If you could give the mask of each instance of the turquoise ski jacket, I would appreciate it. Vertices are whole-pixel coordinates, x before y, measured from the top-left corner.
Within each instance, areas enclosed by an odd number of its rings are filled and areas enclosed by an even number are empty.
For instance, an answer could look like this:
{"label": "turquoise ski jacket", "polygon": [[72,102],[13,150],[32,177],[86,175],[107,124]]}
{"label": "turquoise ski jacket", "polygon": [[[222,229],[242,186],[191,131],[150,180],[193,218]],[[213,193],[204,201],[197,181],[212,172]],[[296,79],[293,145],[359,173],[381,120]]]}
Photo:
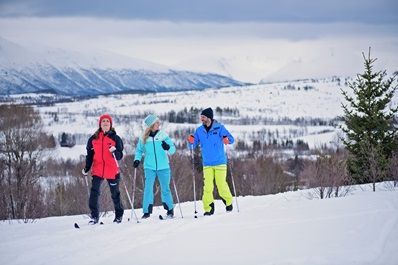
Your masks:
{"label": "turquoise ski jacket", "polygon": [[[176,149],[174,144],[170,137],[164,132],[160,129],[157,134],[153,137],[149,137],[144,145],[142,137],[140,137],[137,146],[135,154],[135,160],[141,161],[143,155],[145,155],[144,164],[144,169],[160,170],[165,169],[170,169],[168,154],[172,155],[175,153]],[[170,147],[169,151],[165,151],[162,147],[162,141],[165,141]]]}

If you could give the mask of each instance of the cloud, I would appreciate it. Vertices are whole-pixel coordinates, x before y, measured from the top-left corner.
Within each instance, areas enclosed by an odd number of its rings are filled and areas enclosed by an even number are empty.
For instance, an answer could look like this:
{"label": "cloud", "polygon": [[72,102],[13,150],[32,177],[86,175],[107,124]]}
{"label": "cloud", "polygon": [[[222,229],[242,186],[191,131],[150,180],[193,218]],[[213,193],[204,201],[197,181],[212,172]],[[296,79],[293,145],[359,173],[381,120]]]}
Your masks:
{"label": "cloud", "polygon": [[88,0],[84,1],[76,0],[61,1],[43,0],[2,0],[0,4],[0,16],[4,17],[23,16],[50,17],[68,17],[73,16],[82,17],[89,17],[159,21],[164,20],[178,22],[259,22],[291,23],[295,22],[306,23],[331,23],[342,22],[376,24],[398,24],[398,2],[394,0],[365,0],[361,1],[355,0],[281,0],[277,1],[271,0],[205,0],[197,1],[175,0],[160,0],[156,1],[138,0],[116,0],[112,1],[102,0]]}
{"label": "cloud", "polygon": [[[44,45],[83,52],[106,51],[150,61],[169,66],[179,66],[185,69],[219,72],[223,74],[229,74],[242,81],[256,82],[263,78],[277,72],[279,76],[291,75],[289,65],[293,67],[298,64],[291,64],[297,59],[307,65],[311,65],[310,70],[331,65],[341,73],[347,72],[348,67],[352,69],[350,73],[360,70],[362,61],[361,52],[367,50],[370,45],[382,62],[386,62],[390,69],[397,69],[398,62],[395,56],[398,52],[398,31],[394,25],[351,23],[284,23],[252,22],[183,22],[109,19],[82,17],[28,17],[18,18],[0,18],[1,37],[25,46]],[[312,72],[316,75],[320,72]]]}
{"label": "cloud", "polygon": [[206,22],[184,22],[104,19],[84,17],[65,17],[47,18],[26,17],[22,18],[0,18],[1,36],[19,36],[34,39],[57,39],[67,34],[74,41],[86,38],[99,37],[105,40],[112,38],[157,39],[201,39],[205,38],[212,39],[252,40],[259,39],[283,39],[291,41],[296,41],[308,39],[317,39],[326,37],[343,36],[351,37],[362,36],[371,38],[375,37],[398,36],[397,25],[371,25],[355,23],[328,23],[324,24],[310,23],[279,23],[257,22],[232,22],[228,23]]}

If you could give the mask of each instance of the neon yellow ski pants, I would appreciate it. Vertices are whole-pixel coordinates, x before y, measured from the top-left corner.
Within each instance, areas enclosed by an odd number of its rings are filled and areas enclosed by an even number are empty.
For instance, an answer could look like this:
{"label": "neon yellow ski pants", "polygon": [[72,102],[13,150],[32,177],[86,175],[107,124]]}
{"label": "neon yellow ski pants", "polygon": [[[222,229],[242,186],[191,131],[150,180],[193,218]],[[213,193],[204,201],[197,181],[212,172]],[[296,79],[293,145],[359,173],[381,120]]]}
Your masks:
{"label": "neon yellow ski pants", "polygon": [[214,188],[214,179],[216,184],[219,196],[225,201],[226,206],[232,205],[233,198],[226,180],[227,172],[227,167],[224,163],[223,165],[211,166],[204,166],[203,170],[204,176],[204,182],[203,195],[202,200],[205,213],[206,212],[210,212],[211,208],[210,204],[214,202],[213,192]]}

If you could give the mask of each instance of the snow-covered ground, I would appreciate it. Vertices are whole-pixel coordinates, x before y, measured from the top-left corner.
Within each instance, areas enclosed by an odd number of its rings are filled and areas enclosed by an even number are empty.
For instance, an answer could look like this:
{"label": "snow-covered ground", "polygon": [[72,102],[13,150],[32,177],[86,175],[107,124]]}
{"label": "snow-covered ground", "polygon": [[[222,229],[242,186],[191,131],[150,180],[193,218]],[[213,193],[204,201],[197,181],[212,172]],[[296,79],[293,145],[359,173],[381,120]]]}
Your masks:
{"label": "snow-covered ground", "polygon": [[[333,119],[342,114],[341,102],[343,98],[339,89],[346,88],[343,78],[332,78],[328,79],[296,81],[217,89],[209,89],[202,91],[194,91],[163,93],[158,93],[104,96],[80,101],[54,104],[53,106],[37,106],[43,118],[45,127],[47,131],[57,137],[63,132],[74,134],[78,133],[87,135],[81,141],[77,141],[77,145],[83,145],[72,149],[64,148],[57,148],[55,157],[59,157],[77,159],[84,149],[87,138],[96,130],[99,115],[106,112],[112,115],[127,116],[151,112],[161,115],[173,110],[177,112],[186,109],[196,108],[201,109],[209,107],[215,108],[238,110],[240,118],[249,120],[255,118],[263,121],[252,124],[244,125],[237,125],[229,124],[227,120],[236,119],[226,114],[220,115],[215,112],[215,118],[222,121],[227,118],[226,126],[237,139],[249,143],[254,140],[253,136],[259,135],[258,140],[269,142],[268,135],[278,138],[278,141],[289,139],[295,141],[299,139],[303,140],[309,144],[310,148],[318,148],[324,144],[328,144],[338,138],[336,128],[324,125],[319,126],[283,124],[283,119],[319,119],[325,121]],[[132,120],[124,123],[115,121],[114,125],[124,141],[133,141],[143,133],[142,120]],[[192,133],[199,123],[194,124],[185,124],[163,123],[161,127],[168,132],[185,130],[189,129]],[[273,121],[267,124],[264,120]],[[56,113],[57,121],[53,120]]]}
{"label": "snow-covered ground", "polygon": [[193,91],[158,93],[124,95],[104,96],[83,101],[63,103],[41,108],[42,111],[48,111],[73,114],[80,113],[85,113],[89,114],[107,111],[121,115],[125,115],[134,113],[153,112],[160,114],[173,110],[177,112],[184,109],[214,107],[238,109],[241,117],[266,117],[270,119],[281,119],[287,117],[291,119],[302,118],[314,118],[331,119],[343,113],[341,106],[343,99],[340,89],[348,89],[344,84],[344,77],[339,81],[332,79],[293,81],[266,84],[216,89],[208,89],[201,91]]}
{"label": "snow-covered ground", "polygon": [[[40,219],[33,223],[0,222],[0,264],[14,265],[52,264],[119,264],[170,264],[174,265],[199,264],[224,264],[231,265],[240,264],[307,265],[350,264],[395,265],[398,261],[398,188],[387,187],[385,183],[379,183],[375,193],[370,191],[370,185],[353,187],[350,196],[321,200],[312,198],[309,190],[257,197],[239,197],[240,212],[225,213],[222,202],[216,200],[216,214],[211,217],[202,217],[201,203],[197,203],[199,210],[199,218],[194,218],[194,203],[188,202],[181,205],[185,218],[181,219],[179,209],[176,208],[177,219],[162,221],[156,217],[165,211],[155,207],[153,216],[148,220],[139,223],[127,221],[131,212],[126,210],[123,224],[112,224],[113,215],[101,219],[106,225],[89,226],[84,224],[88,221],[86,216],[66,216]],[[72,226],[77,221],[81,227],[80,231]],[[141,216],[140,209],[135,211]]]}
{"label": "snow-covered ground", "polygon": [[[131,151],[130,144],[136,141],[143,131],[142,119],[127,119],[133,115],[144,117],[145,113],[155,113],[159,115],[165,115],[171,111],[177,112],[192,108],[203,109],[208,107],[224,109],[222,115],[215,113],[214,117],[225,124],[237,140],[242,141],[250,145],[256,139],[268,143],[275,139],[280,143],[287,140],[296,141],[301,140],[308,144],[310,149],[315,149],[325,145],[334,147],[340,143],[341,132],[338,127],[326,124],[344,113],[341,104],[345,102],[340,89],[350,91],[346,84],[352,78],[344,77],[333,77],[321,79],[312,79],[216,89],[207,89],[203,91],[191,91],[141,94],[128,94],[104,96],[72,102],[58,103],[46,106],[42,105],[36,106],[43,118],[45,130],[57,138],[63,133],[79,134],[76,140],[76,146],[72,148],[62,148],[58,146],[52,156],[67,159],[77,159],[85,153],[85,145],[88,138],[97,128],[99,115],[107,113],[120,118],[114,120],[114,125],[118,133],[126,144],[126,151]],[[199,116],[196,123],[176,123],[162,122],[162,128],[169,133],[176,131],[192,132],[199,124]],[[392,103],[392,108],[398,104],[398,93],[396,93]],[[314,126],[310,121],[318,120],[322,121],[323,125]],[[235,112],[234,116],[224,110],[228,108]],[[25,95],[14,95],[13,99],[17,100]],[[185,141],[184,136],[174,141]]]}

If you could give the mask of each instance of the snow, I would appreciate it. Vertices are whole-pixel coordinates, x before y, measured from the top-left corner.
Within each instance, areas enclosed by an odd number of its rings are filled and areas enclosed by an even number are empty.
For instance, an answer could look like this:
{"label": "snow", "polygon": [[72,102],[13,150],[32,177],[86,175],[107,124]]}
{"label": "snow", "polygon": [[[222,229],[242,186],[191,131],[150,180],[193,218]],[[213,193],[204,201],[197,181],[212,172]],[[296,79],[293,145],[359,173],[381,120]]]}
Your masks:
{"label": "snow", "polygon": [[176,71],[171,68],[146,61],[103,51],[78,52],[69,50],[58,49],[36,45],[25,47],[26,43],[22,45],[15,44],[0,37],[0,69],[1,73],[0,86],[0,94],[5,95],[9,94],[45,91],[54,91],[58,94],[81,96],[127,92],[134,90],[143,91],[171,91],[238,85],[244,84],[226,77],[210,73],[206,74],[186,71]]}
{"label": "snow", "polygon": [[[341,104],[345,102],[340,90],[351,92],[344,81],[352,81],[351,77],[332,77],[332,78],[289,81],[245,86],[207,89],[202,91],[192,91],[101,96],[85,100],[77,100],[73,102],[58,103],[48,106],[39,105],[35,107],[41,113],[46,131],[58,138],[63,132],[81,135],[76,141],[77,146],[70,148],[62,148],[58,146],[55,151],[54,157],[68,159],[78,159],[85,154],[85,145],[87,140],[97,127],[99,114],[109,113],[113,116],[143,115],[150,112],[163,115],[172,110],[176,112],[186,109],[196,108],[201,109],[209,107],[216,108],[228,108],[239,111],[239,116],[241,120],[245,119],[254,124],[240,125],[230,124],[238,117],[215,114],[215,118],[224,123],[238,141],[244,141],[249,144],[256,139],[269,142],[269,134],[273,140],[276,136],[280,142],[288,139],[293,141],[302,140],[307,143],[310,149],[314,149],[324,146],[337,146],[340,132],[338,126],[310,126],[308,122],[312,119],[319,119],[326,122],[343,115]],[[117,131],[125,143],[134,142],[142,133],[142,119],[131,120],[128,122],[114,122]],[[199,125],[199,117],[196,124],[178,124],[165,122],[161,125],[168,134],[174,131],[188,130],[192,131]],[[10,96],[17,102],[23,102],[22,97],[50,97],[50,94],[22,94]],[[297,119],[306,120],[307,124],[284,124],[285,117],[293,121]],[[398,93],[394,95],[392,107],[398,105]],[[173,139],[177,141],[183,141],[186,139]],[[253,121],[256,117],[261,122]],[[58,120],[53,117],[56,113]]]}
{"label": "snow", "polygon": [[[55,111],[59,108],[71,109],[75,112],[81,112],[89,110],[93,112],[104,110],[123,115],[139,112],[155,112],[161,114],[171,110],[178,111],[191,107],[204,108],[212,106],[214,110],[217,106],[221,108],[237,108],[241,117],[266,117],[272,119],[281,119],[287,117],[291,119],[302,118],[316,118],[331,119],[342,114],[341,102],[344,100],[339,89],[347,89],[347,87],[338,85],[338,82],[330,79],[323,80],[307,80],[291,82],[285,82],[257,85],[216,89],[208,89],[201,91],[186,91],[182,92],[150,93],[142,95],[125,95],[103,96],[82,102],[81,101],[70,103],[58,104],[51,107],[41,108],[47,111]],[[305,86],[311,86],[314,88],[306,91],[302,88]],[[285,87],[291,85],[297,89],[290,90]]]}
{"label": "snow", "polygon": [[[172,110],[176,112],[193,108],[203,109],[211,106],[215,111],[217,107],[239,110],[239,118],[250,120],[257,118],[260,122],[252,121],[253,124],[241,125],[230,124],[237,118],[224,113],[222,117],[216,111],[214,118],[224,123],[237,140],[250,143],[255,139],[269,142],[268,135],[278,136],[278,140],[302,140],[308,144],[310,149],[315,149],[324,145],[335,147],[339,145],[339,137],[341,133],[338,126],[321,125],[315,126],[308,124],[311,119],[319,119],[326,122],[343,115],[341,104],[345,102],[340,90],[344,89],[351,93],[345,84],[345,77],[314,80],[303,80],[236,87],[230,87],[218,89],[208,89],[201,91],[193,91],[119,95],[101,96],[89,99],[63,103],[56,103],[50,106],[36,106],[42,117],[46,131],[56,137],[64,132],[85,135],[77,140],[77,145],[85,145],[88,138],[94,132],[98,125],[98,117],[105,112],[115,116],[143,115],[147,113],[154,113],[158,115],[163,115]],[[122,122],[114,121],[114,125],[118,133],[125,142],[134,141],[143,133],[142,119],[131,119],[130,122]],[[76,159],[85,152],[84,146],[73,148],[56,148],[57,157]],[[181,124],[162,122],[162,128],[169,133],[176,131],[189,130],[193,131],[199,124],[199,116],[196,124]],[[284,118],[305,120],[307,124],[284,124]],[[398,103],[398,94],[396,92],[391,104],[395,107]],[[53,113],[57,113],[58,121],[54,121]],[[173,139],[177,141],[183,141],[186,139]],[[312,87],[305,91],[305,87]]]}
{"label": "snow", "polygon": [[298,137],[298,138],[306,143],[308,143],[309,148],[312,149],[321,149],[322,145],[332,146],[337,136],[336,132],[332,132],[320,133],[308,135],[302,137]]}
{"label": "snow", "polygon": [[57,159],[62,159],[66,160],[69,159],[74,160],[78,160],[82,158],[79,156],[85,156],[86,152],[86,145],[80,144],[81,145],[76,145],[72,147],[61,147],[58,145],[52,153],[51,151],[51,157]]}
{"label": "snow", "polygon": [[0,66],[7,68],[11,68],[22,69],[28,67],[33,71],[37,70],[36,66],[42,64],[49,64],[59,68],[94,68],[105,69],[109,68],[116,69],[128,69],[141,70],[143,69],[160,72],[166,72],[170,70],[170,67],[168,67],[143,60],[120,55],[110,52],[100,51],[90,52],[77,52],[72,50],[68,50],[38,45],[32,45],[28,47],[24,45],[17,44],[0,37]]}
{"label": "snow", "polygon": [[[199,211],[199,218],[193,218],[193,202],[182,203],[184,217],[182,220],[177,206],[176,211],[177,219],[161,221],[156,216],[165,212],[156,206],[150,219],[139,223],[127,221],[131,211],[126,211],[123,224],[112,224],[113,215],[103,218],[104,226],[86,226],[87,216],[65,216],[40,219],[33,223],[0,222],[0,264],[37,264],[119,264],[193,264],[250,264],[299,265],[318,264],[322,265],[335,264],[355,264],[390,265],[397,264],[398,258],[398,189],[381,182],[377,187],[377,192],[372,192],[369,185],[355,186],[348,196],[344,197],[321,200],[313,198],[311,191],[307,190],[264,196],[239,197],[240,212],[225,213],[222,201],[216,201],[216,212],[214,216],[202,217],[201,203],[197,204]],[[76,221],[82,226],[79,231],[72,226]],[[136,210],[137,214],[141,214],[141,210]]]}

